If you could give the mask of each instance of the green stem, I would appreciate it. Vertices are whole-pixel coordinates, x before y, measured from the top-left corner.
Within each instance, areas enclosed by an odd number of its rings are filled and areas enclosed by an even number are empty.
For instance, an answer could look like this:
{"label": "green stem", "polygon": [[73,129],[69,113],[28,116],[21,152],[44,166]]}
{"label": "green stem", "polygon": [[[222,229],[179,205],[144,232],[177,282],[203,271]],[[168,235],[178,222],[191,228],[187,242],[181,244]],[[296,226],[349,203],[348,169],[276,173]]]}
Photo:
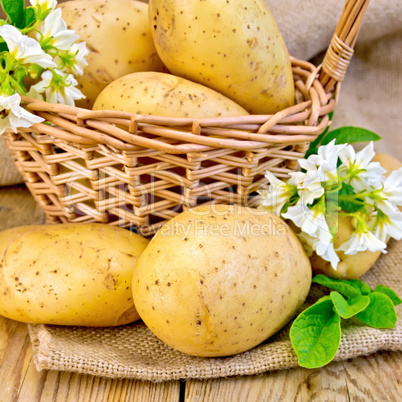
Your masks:
{"label": "green stem", "polygon": [[336,188],[330,189],[325,188],[325,192],[328,194],[334,194],[339,192],[342,188],[342,183],[340,184],[338,184]]}
{"label": "green stem", "polygon": [[347,172],[346,176],[344,177],[344,181],[349,183],[350,185],[350,182],[353,178],[357,176],[362,172],[366,171],[366,169],[363,169],[355,168],[354,162],[350,168],[348,168],[344,167],[342,170]]}
{"label": "green stem", "polygon": [[[353,199],[355,200],[347,200],[346,201],[350,202],[350,203],[363,206],[367,204],[366,203],[364,200],[359,200]],[[345,200],[345,199],[340,198],[340,201],[345,201]]]}
{"label": "green stem", "polygon": [[6,96],[10,96],[14,94],[14,93],[10,84],[10,76],[8,75],[6,75],[3,80],[1,87],[1,95]]}
{"label": "green stem", "polygon": [[12,86],[16,89],[19,94],[26,94],[26,90],[14,77],[10,76],[9,75],[9,79],[12,84]]}
{"label": "green stem", "polygon": [[350,201],[361,198],[369,197],[371,198],[381,191],[382,190],[372,190],[374,191],[364,193],[352,194],[341,194],[339,195],[339,199],[343,200]]}
{"label": "green stem", "polygon": [[43,20],[37,20],[39,21],[35,21],[34,25],[28,26],[20,30],[22,34],[26,34],[35,29],[42,21]]}

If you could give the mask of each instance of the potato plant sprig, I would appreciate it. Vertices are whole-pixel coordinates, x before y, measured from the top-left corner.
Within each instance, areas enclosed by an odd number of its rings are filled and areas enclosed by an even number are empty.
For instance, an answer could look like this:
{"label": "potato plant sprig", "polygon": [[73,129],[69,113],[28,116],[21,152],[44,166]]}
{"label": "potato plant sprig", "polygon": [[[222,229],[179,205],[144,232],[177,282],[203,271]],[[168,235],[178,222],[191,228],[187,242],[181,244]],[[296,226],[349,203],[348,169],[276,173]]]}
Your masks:
{"label": "potato plant sprig", "polygon": [[313,277],[312,282],[326,287],[332,290],[329,295],[324,296],[297,316],[290,329],[290,340],[298,358],[299,365],[308,368],[319,368],[331,362],[338,351],[341,339],[341,321],[356,317],[366,325],[376,328],[394,328],[397,318],[395,306],[402,303],[402,301],[394,291],[384,285],[379,285],[373,290],[364,282],[358,279],[348,280],[333,279],[320,274]]}
{"label": "potato plant sprig", "polygon": [[36,123],[43,122],[42,118],[32,114],[20,107],[21,101],[21,94],[54,103],[62,103],[74,106],[76,100],[81,99],[85,97],[77,87],[75,76],[83,74],[83,69],[87,64],[85,57],[89,53],[84,42],[75,43],[79,37],[73,31],[68,29],[66,24],[61,16],[61,9],[55,9],[57,0],[30,0],[30,6],[24,8],[24,0],[0,0],[0,4],[6,16],[6,20],[0,20],[0,135],[7,129],[11,128],[15,133],[19,127],[29,127]]}
{"label": "potato plant sprig", "polygon": [[[258,192],[261,196],[259,207],[290,221],[300,229],[299,237],[310,257],[314,252],[323,259],[330,262],[333,269],[336,270],[340,261],[339,252],[349,255],[368,250],[372,252],[380,251],[385,253],[389,238],[402,239],[402,213],[398,208],[402,203],[402,167],[385,177],[386,172],[379,163],[371,161],[375,154],[373,141],[382,138],[371,131],[356,127],[344,127],[330,132],[326,132],[311,144],[305,158],[298,160],[301,170],[289,174],[290,178],[285,182],[276,178],[271,172],[265,172],[270,185],[268,189],[261,188]],[[341,216],[349,217],[355,231],[341,244],[335,249],[334,242],[338,229],[338,219]],[[360,141],[370,141],[366,147],[357,153],[351,144]]]}

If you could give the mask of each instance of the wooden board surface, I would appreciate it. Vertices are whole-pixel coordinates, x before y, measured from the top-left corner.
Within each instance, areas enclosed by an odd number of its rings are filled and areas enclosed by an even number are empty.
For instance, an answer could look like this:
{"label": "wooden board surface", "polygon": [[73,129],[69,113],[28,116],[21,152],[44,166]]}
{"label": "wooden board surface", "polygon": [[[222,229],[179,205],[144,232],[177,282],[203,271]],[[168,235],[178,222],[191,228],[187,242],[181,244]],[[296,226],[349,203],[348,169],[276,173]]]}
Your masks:
{"label": "wooden board surface", "polygon": [[[313,370],[302,369],[284,370],[267,373],[263,375],[216,379],[204,381],[190,380],[159,383],[131,380],[115,380],[66,372],[48,371],[37,372],[32,357],[32,352],[26,324],[16,322],[0,316],[0,402],[75,401],[166,401],[206,401],[263,401],[392,401],[399,402],[402,398],[402,352],[382,352],[341,362],[333,362],[324,368]],[[34,201],[24,186],[0,188],[0,231],[9,227],[44,222],[43,214],[38,210]]]}

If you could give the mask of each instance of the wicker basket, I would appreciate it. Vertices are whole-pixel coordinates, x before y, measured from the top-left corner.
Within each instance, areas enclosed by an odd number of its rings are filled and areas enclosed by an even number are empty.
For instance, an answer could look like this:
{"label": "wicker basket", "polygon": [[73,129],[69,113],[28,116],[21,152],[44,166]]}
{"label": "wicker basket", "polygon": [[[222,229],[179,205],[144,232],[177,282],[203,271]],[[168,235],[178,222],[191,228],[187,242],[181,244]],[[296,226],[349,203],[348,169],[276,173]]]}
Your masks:
{"label": "wicker basket", "polygon": [[238,203],[254,207],[258,202],[257,187],[267,184],[263,174],[267,169],[279,177],[286,177],[297,165],[297,159],[303,156],[310,142],[329,125],[329,113],[334,110],[340,86],[350,60],[368,0],[348,0],[345,6],[322,65],[317,67],[305,61],[291,59],[296,90],[296,104],[273,115],[253,115],[237,117],[196,119],[186,118],[171,118],[107,111],[93,111],[23,98],[24,107],[54,124],[37,124],[28,129],[21,129],[17,134],[9,131],[4,134],[6,144],[30,191],[47,216],[49,222],[99,222],[133,228],[146,237],[154,234],[160,226],[186,208],[205,203]]}

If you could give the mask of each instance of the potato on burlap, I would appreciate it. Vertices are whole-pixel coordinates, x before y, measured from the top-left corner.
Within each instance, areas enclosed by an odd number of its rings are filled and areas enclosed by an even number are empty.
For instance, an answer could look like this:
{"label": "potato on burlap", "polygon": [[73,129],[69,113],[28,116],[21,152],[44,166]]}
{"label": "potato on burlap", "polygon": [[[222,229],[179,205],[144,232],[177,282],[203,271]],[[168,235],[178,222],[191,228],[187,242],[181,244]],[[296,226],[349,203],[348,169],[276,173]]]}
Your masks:
{"label": "potato on burlap", "polygon": [[138,261],[133,274],[133,295],[136,308],[144,322],[156,336],[175,349],[195,356],[225,356],[245,351],[261,343],[280,329],[290,320],[309,292],[312,274],[310,262],[296,235],[281,219],[264,211],[234,206],[217,205],[196,207],[180,214],[164,225],[150,242]]}

